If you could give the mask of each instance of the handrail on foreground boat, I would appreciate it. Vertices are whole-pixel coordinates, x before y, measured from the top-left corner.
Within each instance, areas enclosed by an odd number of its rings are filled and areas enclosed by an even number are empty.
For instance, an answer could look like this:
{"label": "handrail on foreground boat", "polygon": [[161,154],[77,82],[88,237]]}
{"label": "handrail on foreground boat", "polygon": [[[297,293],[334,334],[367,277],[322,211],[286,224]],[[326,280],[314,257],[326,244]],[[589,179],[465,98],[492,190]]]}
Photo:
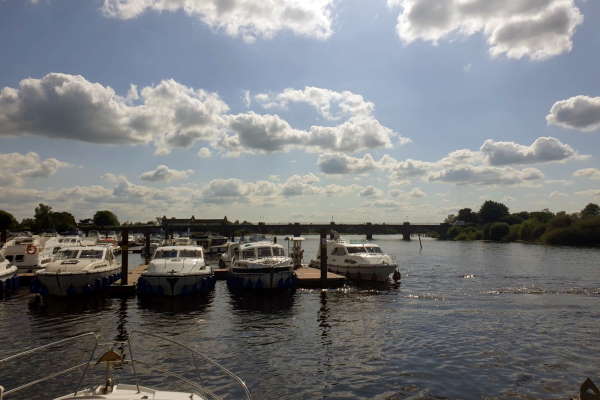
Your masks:
{"label": "handrail on foreground boat", "polygon": [[206,361],[222,370],[225,374],[232,378],[243,390],[247,400],[252,400],[251,395],[249,390],[247,386],[243,380],[235,374],[222,365],[216,361],[203,354],[196,350],[190,347],[176,341],[172,339],[148,332],[135,330],[130,333],[134,334],[138,334],[152,337],[160,339],[177,345],[191,352],[195,368],[197,368],[196,362],[194,356],[197,355],[201,357]]}
{"label": "handrail on foreground boat", "polygon": [[112,341],[104,343],[99,342],[99,335],[94,332],[89,332],[63,339],[27,350],[10,356],[0,360],[0,367],[5,363],[36,352],[55,346],[91,336],[94,338],[94,345],[88,360],[54,373],[24,384],[13,389],[7,390],[2,386],[0,386],[0,400],[6,396],[43,382],[82,368],[83,366],[83,372],[77,383],[76,389],[74,392],[75,397],[82,389],[82,385],[89,369],[89,367],[95,359],[96,350],[102,345],[110,346],[121,345],[120,349],[123,354],[126,350],[122,347],[126,344],[129,349],[130,360],[122,359],[123,364],[130,362],[132,367],[136,388],[140,391],[139,379],[135,368],[135,364],[140,364],[160,372],[165,375],[171,376],[185,383],[190,385],[205,395],[216,400],[221,400],[221,398],[209,390],[190,380],[176,373],[162,369],[147,362],[135,359],[133,353],[133,347],[130,339],[132,335],[136,334],[153,337],[179,346],[187,350],[191,353],[194,367],[198,368],[195,356],[199,356],[214,366],[218,368],[235,381],[243,390],[247,400],[252,400],[250,392],[244,381],[221,364],[196,350],[172,339],[148,332],[133,330],[126,341]]}

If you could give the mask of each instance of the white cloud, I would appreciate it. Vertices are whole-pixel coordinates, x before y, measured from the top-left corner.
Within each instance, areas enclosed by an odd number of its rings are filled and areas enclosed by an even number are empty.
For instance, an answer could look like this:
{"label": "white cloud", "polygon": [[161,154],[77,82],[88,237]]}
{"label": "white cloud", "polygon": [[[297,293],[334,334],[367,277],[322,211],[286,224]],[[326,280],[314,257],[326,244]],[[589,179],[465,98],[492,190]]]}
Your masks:
{"label": "white cloud", "polygon": [[200,148],[197,154],[199,158],[209,158],[213,155],[212,154],[209,148],[205,147],[201,147],[203,148]]}
{"label": "white cloud", "polygon": [[291,103],[305,103],[316,109],[320,115],[329,120],[338,120],[344,117],[355,116],[360,115],[367,116],[372,114],[375,107],[373,103],[365,100],[361,95],[348,91],[339,92],[327,89],[316,87],[306,87],[301,90],[289,88],[278,94],[267,94],[263,93],[255,95],[255,99],[259,102],[266,108],[286,108]]}
{"label": "white cloud", "polygon": [[600,198],[600,189],[591,189],[587,190],[575,192],[576,196],[577,195],[589,197]]}
{"label": "white cloud", "polygon": [[501,168],[489,166],[479,166],[463,165],[444,169],[432,173],[428,176],[428,180],[432,182],[436,181],[449,183],[462,184],[493,185],[516,185],[543,179],[544,175],[540,170],[534,168],[516,169],[509,167]]}
{"label": "white cloud", "polygon": [[415,198],[422,198],[426,196],[426,193],[422,190],[419,188],[413,188],[408,194],[410,197]]}
{"label": "white cloud", "polygon": [[280,31],[287,30],[299,35],[320,39],[326,39],[332,34],[331,21],[331,14],[332,0],[243,0],[239,1],[211,0],[104,0],[102,11],[106,16],[124,19],[134,18],[147,11],[168,12],[174,12],[181,11],[196,18],[212,27],[223,31],[230,36],[240,37],[248,42],[252,42],[258,38],[271,38]]}
{"label": "white cloud", "polygon": [[587,169],[582,169],[578,170],[573,173],[573,176],[578,177],[584,177],[596,180],[600,180],[600,169],[594,168],[585,168]]}
{"label": "white cloud", "polygon": [[481,33],[486,37],[491,56],[505,55],[509,58],[519,59],[525,57],[535,60],[543,60],[570,51],[572,47],[572,40],[576,27],[583,22],[583,17],[573,0],[521,0],[501,1],[479,0],[387,0],[390,7],[399,6],[401,10],[396,27],[397,33],[402,41],[408,44],[418,40],[429,41],[436,44],[442,39],[446,38],[450,39],[457,34],[466,36]]}
{"label": "white cloud", "polygon": [[491,139],[485,141],[480,150],[487,158],[490,165],[497,166],[501,165],[541,163],[581,158],[573,148],[567,144],[561,143],[558,139],[551,137],[539,137],[529,146],[520,145],[514,142],[497,142]]}
{"label": "white cloud", "polygon": [[592,97],[580,95],[568,99],[559,101],[554,104],[546,117],[547,123],[565,128],[588,132],[595,131],[600,129],[600,97]]}
{"label": "white cloud", "polygon": [[379,189],[378,189],[373,186],[368,186],[359,192],[359,197],[375,198],[383,196],[383,192]]}
{"label": "white cloud", "polygon": [[564,193],[556,191],[554,191],[550,193],[549,196],[551,199],[557,199],[564,198],[568,197],[568,195]]}
{"label": "white cloud", "polygon": [[25,154],[17,153],[8,153],[0,154],[0,165],[2,166],[0,170],[0,186],[21,186],[26,178],[46,178],[56,173],[59,169],[64,168],[71,167],[71,164],[52,158],[42,160],[38,154],[34,152],[30,152]]}
{"label": "white cloud", "polygon": [[131,106],[131,100],[117,95],[112,88],[93,83],[78,75],[51,73],[40,79],[29,78],[21,81],[18,89],[5,88],[0,91],[0,136],[34,135],[105,144],[144,144],[153,142],[159,154],[167,153],[174,147],[188,147],[195,141],[201,139],[207,140],[217,137],[222,127],[222,114],[229,110],[227,105],[215,94],[189,88],[172,80],[165,80],[155,86],[145,87],[141,90],[141,104]]}
{"label": "white cloud", "polygon": [[145,172],[140,175],[140,179],[145,181],[152,182],[169,182],[175,180],[182,180],[186,179],[193,174],[194,171],[190,169],[186,170],[180,170],[172,169],[165,165],[159,165],[153,170]]}
{"label": "white cloud", "polygon": [[360,158],[352,157],[344,154],[336,153],[326,153],[320,155],[318,159],[318,166],[321,171],[327,174],[338,174],[361,173],[371,171],[378,168],[378,164],[369,153]]}

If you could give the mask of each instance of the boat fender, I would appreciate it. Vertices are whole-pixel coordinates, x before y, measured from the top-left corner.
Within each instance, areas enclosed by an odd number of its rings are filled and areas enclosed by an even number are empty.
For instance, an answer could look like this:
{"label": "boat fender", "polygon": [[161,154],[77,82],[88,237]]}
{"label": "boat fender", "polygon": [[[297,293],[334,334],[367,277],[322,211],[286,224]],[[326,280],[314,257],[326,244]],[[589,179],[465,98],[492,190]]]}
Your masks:
{"label": "boat fender", "polygon": [[36,253],[37,251],[37,247],[35,245],[29,244],[28,244],[26,248],[26,253],[31,255]]}
{"label": "boat fender", "polygon": [[253,288],[253,284],[251,279],[247,279],[245,285],[244,285],[246,288],[251,289]]}
{"label": "boat fender", "polygon": [[72,286],[70,286],[67,290],[67,292],[66,290],[68,296],[72,296],[76,295],[76,291],[74,287]]}
{"label": "boat fender", "polygon": [[401,280],[401,273],[397,270],[395,270],[392,276],[394,281],[397,282]]}
{"label": "boat fender", "polygon": [[263,284],[261,279],[260,278],[257,282],[255,287],[257,288],[255,289],[263,289]]}
{"label": "boat fender", "polygon": [[93,290],[91,286],[88,283],[83,289],[84,294],[91,294]]}
{"label": "boat fender", "polygon": [[94,281],[94,289],[96,289],[96,290],[101,288],[102,286],[102,281],[98,278],[97,277]]}
{"label": "boat fender", "polygon": [[108,277],[103,277],[102,280],[102,286],[105,287],[109,286],[110,284]]}
{"label": "boat fender", "polygon": [[47,287],[41,284],[40,285],[39,293],[43,296],[47,296],[49,293]]}

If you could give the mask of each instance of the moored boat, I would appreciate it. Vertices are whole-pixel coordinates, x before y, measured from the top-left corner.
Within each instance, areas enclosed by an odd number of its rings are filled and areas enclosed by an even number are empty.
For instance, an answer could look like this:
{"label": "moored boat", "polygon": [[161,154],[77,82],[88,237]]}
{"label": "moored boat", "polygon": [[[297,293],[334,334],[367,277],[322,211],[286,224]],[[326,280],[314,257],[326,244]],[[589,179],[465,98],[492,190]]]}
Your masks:
{"label": "moored boat", "polygon": [[[385,254],[378,245],[373,243],[353,242],[338,239],[336,240],[327,240],[327,269],[331,272],[344,275],[353,280],[385,282],[389,280],[390,275],[396,271],[398,266],[389,255]],[[311,262],[311,266],[319,268],[320,262],[320,248],[319,250],[316,259]]]}
{"label": "moored boat", "polygon": [[120,270],[121,266],[114,254],[115,246],[101,246],[91,246],[69,247],[59,250],[55,256],[53,261],[48,264],[45,269],[36,272],[36,283],[34,287],[38,293],[59,296],[89,294],[99,291],[107,287],[120,277]]}
{"label": "moored boat", "polygon": [[40,255],[46,238],[42,239],[37,236],[17,236],[7,241],[2,248],[2,252],[4,256],[11,264],[16,266],[21,273],[30,273],[43,268],[40,263]]}
{"label": "moored boat", "polygon": [[9,261],[5,259],[0,252],[0,297],[7,292],[17,287],[17,266],[11,265]]}
{"label": "moored boat", "polygon": [[296,281],[291,258],[286,256],[282,246],[271,242],[263,241],[240,244],[232,261],[227,281],[229,287],[233,289],[283,289],[295,287]]}
{"label": "moored boat", "polygon": [[173,296],[186,295],[207,292],[214,288],[215,280],[212,268],[206,264],[202,247],[198,246],[164,246],[157,249],[152,260],[149,265],[147,270],[143,272],[138,282],[138,290],[140,294]]}

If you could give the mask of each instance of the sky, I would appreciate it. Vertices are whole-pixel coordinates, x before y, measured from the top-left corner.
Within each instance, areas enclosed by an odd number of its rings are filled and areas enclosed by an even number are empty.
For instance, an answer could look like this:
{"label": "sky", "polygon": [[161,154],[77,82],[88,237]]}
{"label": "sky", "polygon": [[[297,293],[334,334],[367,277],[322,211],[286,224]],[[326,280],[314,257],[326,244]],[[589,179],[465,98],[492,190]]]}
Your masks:
{"label": "sky", "polygon": [[526,210],[580,211],[587,203],[600,201],[600,2],[589,0],[89,0],[0,0],[0,207],[19,218],[30,217],[39,202],[81,218],[91,218],[96,210],[113,210],[121,221],[149,221],[159,216],[209,218],[273,222],[397,222],[435,223],[465,207],[477,210],[486,199],[503,202],[514,212]]}

